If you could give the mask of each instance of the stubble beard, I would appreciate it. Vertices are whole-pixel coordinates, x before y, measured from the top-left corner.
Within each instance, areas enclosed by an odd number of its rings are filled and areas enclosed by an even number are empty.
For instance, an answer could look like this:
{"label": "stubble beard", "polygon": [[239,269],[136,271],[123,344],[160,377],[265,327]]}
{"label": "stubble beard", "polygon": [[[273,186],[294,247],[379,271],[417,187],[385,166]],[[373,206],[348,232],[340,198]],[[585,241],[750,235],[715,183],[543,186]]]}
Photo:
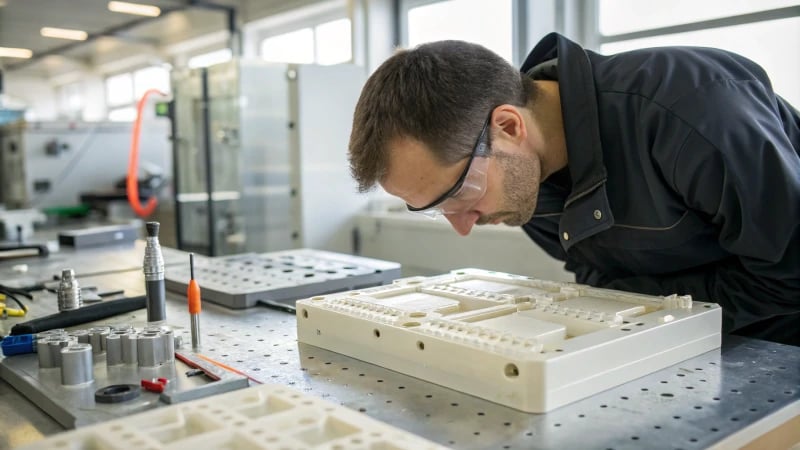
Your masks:
{"label": "stubble beard", "polygon": [[518,155],[501,152],[495,152],[493,156],[503,170],[503,198],[499,211],[479,218],[476,225],[482,225],[495,222],[499,219],[508,226],[521,226],[528,222],[532,217],[537,204],[541,172],[541,166],[539,160],[534,155]]}

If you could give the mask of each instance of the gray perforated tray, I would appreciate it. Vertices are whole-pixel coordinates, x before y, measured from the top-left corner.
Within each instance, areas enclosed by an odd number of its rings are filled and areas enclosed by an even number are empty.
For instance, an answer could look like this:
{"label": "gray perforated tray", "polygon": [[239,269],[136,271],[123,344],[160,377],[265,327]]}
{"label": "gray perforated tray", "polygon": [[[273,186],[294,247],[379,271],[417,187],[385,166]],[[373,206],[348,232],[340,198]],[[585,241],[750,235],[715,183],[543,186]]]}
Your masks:
{"label": "gray perforated tray", "polygon": [[[386,284],[400,277],[401,265],[397,263],[331,252],[308,249],[290,250],[258,254],[252,253],[221,257],[195,257],[195,277],[201,287],[202,299],[236,309],[252,307],[258,303],[277,304],[282,307],[293,308],[295,300],[323,294]],[[185,265],[168,267],[165,275],[167,290],[185,294],[190,276],[188,258]]]}

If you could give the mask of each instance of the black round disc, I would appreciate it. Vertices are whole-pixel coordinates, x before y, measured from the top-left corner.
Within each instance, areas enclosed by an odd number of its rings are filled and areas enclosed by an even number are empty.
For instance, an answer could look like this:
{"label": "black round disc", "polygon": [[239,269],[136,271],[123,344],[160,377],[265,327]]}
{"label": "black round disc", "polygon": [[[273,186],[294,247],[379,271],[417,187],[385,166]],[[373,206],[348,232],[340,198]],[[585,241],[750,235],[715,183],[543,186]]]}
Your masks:
{"label": "black round disc", "polygon": [[101,388],[95,392],[95,401],[101,403],[117,403],[127,401],[135,398],[139,396],[141,392],[141,388],[137,385],[133,384],[117,384]]}

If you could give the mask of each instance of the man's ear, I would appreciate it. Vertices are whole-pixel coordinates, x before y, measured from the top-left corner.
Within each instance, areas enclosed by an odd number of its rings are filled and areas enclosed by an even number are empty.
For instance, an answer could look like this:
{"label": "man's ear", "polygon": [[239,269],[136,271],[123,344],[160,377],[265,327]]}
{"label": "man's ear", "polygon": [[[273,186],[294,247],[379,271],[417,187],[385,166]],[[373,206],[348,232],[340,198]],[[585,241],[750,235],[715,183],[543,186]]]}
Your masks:
{"label": "man's ear", "polygon": [[492,136],[493,140],[507,141],[512,144],[519,145],[527,139],[527,131],[524,119],[518,107],[508,104],[504,104],[496,107],[492,113],[491,124],[493,133]]}

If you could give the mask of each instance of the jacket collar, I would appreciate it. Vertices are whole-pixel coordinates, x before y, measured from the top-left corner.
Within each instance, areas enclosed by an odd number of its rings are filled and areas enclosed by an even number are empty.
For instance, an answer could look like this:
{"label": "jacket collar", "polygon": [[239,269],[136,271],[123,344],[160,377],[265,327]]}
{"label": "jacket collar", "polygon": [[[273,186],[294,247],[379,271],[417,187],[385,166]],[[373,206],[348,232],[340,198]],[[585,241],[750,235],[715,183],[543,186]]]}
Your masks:
{"label": "jacket collar", "polygon": [[[520,70],[526,74],[539,63],[558,58],[557,70],[570,175],[572,182],[572,188],[564,204],[564,212],[560,225],[560,239],[563,247],[567,249],[579,241],[613,225],[613,218],[608,203],[605,187],[607,172],[603,161],[597,101],[592,68],[588,55],[582,47],[557,33],[551,33],[544,37],[529,54]],[[585,215],[587,210],[589,215],[599,210],[601,219],[587,222],[575,214]]]}

